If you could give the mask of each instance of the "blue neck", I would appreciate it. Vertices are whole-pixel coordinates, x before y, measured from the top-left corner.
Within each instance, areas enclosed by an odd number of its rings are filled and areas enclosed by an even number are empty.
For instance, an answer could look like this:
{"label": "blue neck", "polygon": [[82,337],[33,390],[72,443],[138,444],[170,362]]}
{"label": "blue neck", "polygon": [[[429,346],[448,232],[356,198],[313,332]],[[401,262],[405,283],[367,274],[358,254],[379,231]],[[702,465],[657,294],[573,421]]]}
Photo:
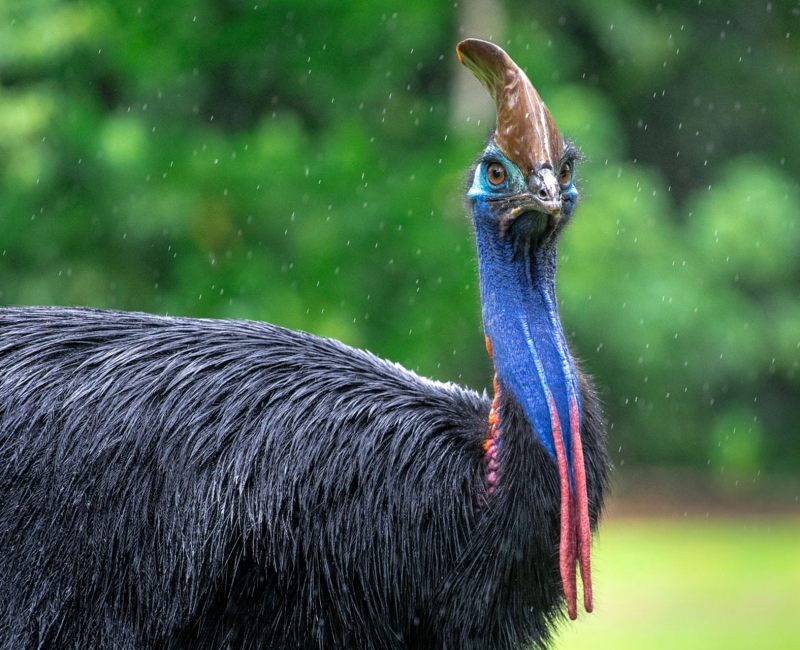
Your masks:
{"label": "blue neck", "polygon": [[[555,404],[572,483],[572,470],[570,401],[574,399],[579,415],[581,411],[581,397],[574,363],[569,353],[558,315],[555,289],[556,251],[555,236],[534,246],[528,241],[514,245],[512,235],[500,233],[499,223],[487,215],[474,214],[478,252],[482,310],[485,332],[492,344],[494,363],[500,382],[500,390],[509,390],[523,408],[534,432],[552,457],[556,457],[551,406],[551,398]],[[486,205],[477,201],[472,210],[483,211]]]}

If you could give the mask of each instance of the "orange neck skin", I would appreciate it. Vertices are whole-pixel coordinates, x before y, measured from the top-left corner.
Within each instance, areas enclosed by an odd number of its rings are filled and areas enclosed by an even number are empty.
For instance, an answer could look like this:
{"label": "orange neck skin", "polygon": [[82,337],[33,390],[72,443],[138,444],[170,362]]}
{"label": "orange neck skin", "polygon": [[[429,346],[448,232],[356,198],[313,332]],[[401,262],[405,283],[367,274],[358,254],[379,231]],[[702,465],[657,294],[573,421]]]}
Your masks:
{"label": "orange neck skin", "polygon": [[[489,433],[483,444],[484,456],[484,460],[486,468],[486,476],[485,478],[488,497],[493,494],[498,479],[499,461],[499,450],[501,439],[498,410],[499,406],[499,390],[497,376],[495,371],[493,383],[494,391],[494,397],[489,416]],[[489,338],[485,337],[486,347],[491,359],[493,356],[491,342]]]}

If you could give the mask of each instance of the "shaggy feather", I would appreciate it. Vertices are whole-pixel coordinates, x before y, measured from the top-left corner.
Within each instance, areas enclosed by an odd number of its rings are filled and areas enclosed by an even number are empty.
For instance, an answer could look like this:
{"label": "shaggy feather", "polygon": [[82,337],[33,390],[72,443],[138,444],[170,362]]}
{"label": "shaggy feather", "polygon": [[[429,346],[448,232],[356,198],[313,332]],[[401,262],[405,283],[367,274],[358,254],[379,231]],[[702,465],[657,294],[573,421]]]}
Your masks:
{"label": "shaggy feather", "polygon": [[[0,310],[0,648],[194,649],[330,649],[521,648],[532,641],[544,644],[564,605],[558,574],[558,474],[554,463],[532,434],[516,402],[500,399],[503,439],[501,472],[493,498],[486,503],[482,444],[488,432],[489,399],[454,385],[435,382],[338,342],[261,323],[186,319],[83,309],[21,308]],[[606,474],[602,423],[584,377],[583,422],[591,518],[596,524]]]}

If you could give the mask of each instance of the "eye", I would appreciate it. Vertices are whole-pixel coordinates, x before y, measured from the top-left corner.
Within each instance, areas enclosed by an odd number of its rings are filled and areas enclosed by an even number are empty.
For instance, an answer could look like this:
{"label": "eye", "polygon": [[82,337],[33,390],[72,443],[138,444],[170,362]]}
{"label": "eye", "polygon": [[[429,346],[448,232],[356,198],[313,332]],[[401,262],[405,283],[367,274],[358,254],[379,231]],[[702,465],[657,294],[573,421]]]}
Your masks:
{"label": "eye", "polygon": [[491,163],[487,168],[486,175],[489,183],[495,186],[501,185],[505,182],[507,175],[506,171],[500,163]]}
{"label": "eye", "polygon": [[572,162],[565,162],[561,167],[558,176],[558,180],[561,185],[568,185],[572,178]]}

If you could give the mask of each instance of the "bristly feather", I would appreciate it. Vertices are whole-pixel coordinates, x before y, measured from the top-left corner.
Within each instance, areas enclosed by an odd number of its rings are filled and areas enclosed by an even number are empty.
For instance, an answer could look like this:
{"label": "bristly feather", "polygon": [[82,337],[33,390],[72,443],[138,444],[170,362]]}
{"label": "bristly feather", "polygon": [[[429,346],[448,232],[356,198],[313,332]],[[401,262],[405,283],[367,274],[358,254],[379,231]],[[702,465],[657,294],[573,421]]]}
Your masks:
{"label": "bristly feather", "polygon": [[[490,399],[456,386],[423,379],[399,366],[333,341],[254,322],[183,319],[79,309],[0,309],[0,648],[194,649],[434,649],[514,649],[545,642],[563,607],[558,560],[558,473],[552,459],[532,435],[518,404],[501,396],[502,456],[496,490],[487,504],[482,445],[487,436]],[[599,408],[583,374],[583,438],[592,525],[597,524],[607,466]]]}

